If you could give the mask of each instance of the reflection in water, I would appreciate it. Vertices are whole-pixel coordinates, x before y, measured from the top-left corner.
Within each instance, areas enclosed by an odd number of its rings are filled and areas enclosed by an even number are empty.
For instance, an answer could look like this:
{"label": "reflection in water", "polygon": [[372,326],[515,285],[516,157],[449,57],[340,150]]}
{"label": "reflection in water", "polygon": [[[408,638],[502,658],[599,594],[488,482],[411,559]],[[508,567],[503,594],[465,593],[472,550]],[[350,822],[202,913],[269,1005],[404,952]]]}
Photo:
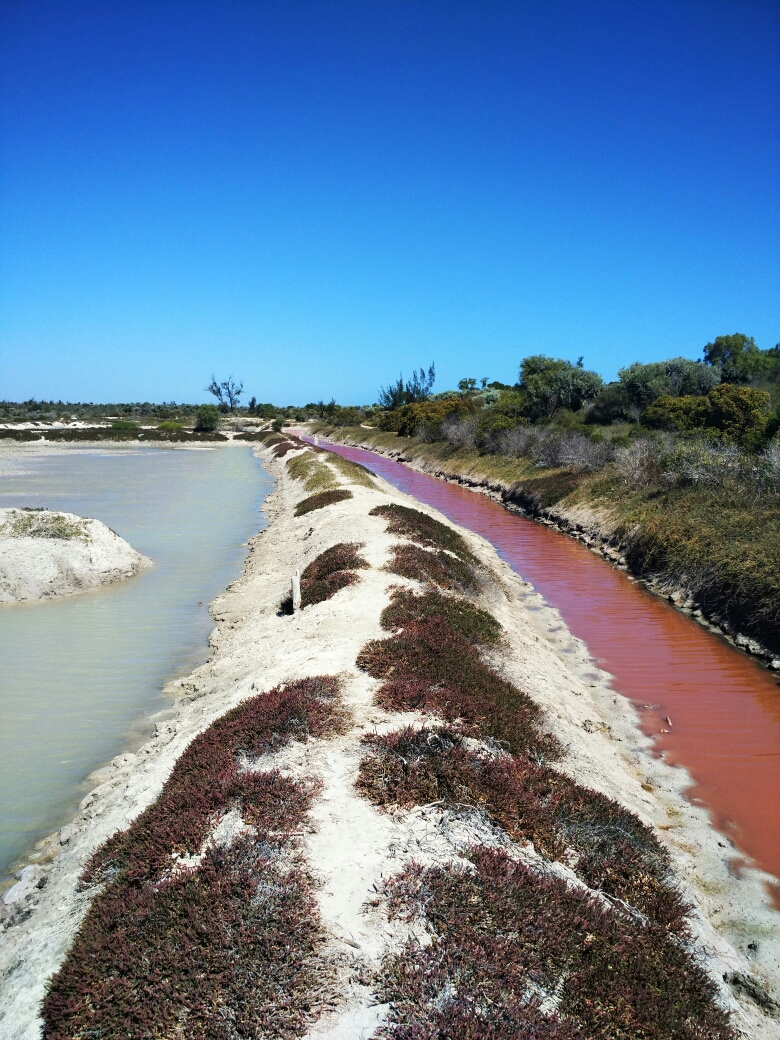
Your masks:
{"label": "reflection in water", "polygon": [[32,447],[19,458],[0,457],[0,505],[47,506],[101,519],[156,564],[154,568],[126,581],[72,598],[0,606],[0,869],[4,869],[73,811],[83,793],[79,785],[89,771],[126,748],[129,740],[140,738],[139,717],[166,707],[161,691],[166,680],[186,673],[206,659],[212,622],[207,604],[239,574],[247,551],[241,545],[262,526],[259,508],[272,483],[247,445],[199,450],[175,450],[149,447],[40,449]]}
{"label": "reflection in water", "polygon": [[665,761],[686,766],[696,784],[689,795],[707,805],[715,823],[766,871],[780,877],[780,692],[776,677],[667,604],[626,579],[623,574],[566,535],[512,513],[486,497],[407,468],[391,460],[362,450],[326,445],[340,454],[366,465],[401,490],[440,510],[452,520],[489,540],[501,556],[559,610],[571,632],[585,642],[597,663],[614,676],[614,687],[633,700]]}

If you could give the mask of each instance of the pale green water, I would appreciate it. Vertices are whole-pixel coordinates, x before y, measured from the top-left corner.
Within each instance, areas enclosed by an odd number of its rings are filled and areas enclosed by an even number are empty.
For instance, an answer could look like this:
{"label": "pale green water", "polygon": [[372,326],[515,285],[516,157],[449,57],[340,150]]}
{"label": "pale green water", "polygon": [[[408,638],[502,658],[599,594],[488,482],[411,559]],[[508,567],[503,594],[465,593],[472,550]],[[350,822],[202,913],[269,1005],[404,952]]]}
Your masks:
{"label": "pale green water", "polygon": [[134,447],[58,449],[42,455],[33,449],[14,459],[0,454],[0,505],[49,506],[100,519],[156,563],[154,568],[124,582],[76,596],[43,602],[0,606],[0,877],[34,842],[60,825],[75,809],[85,790],[82,782],[90,771],[128,747],[144,730],[143,719],[169,705],[161,690],[167,680],[187,673],[208,658],[208,635],[214,626],[207,604],[240,574],[247,550],[242,544],[266,524],[258,509],[273,483],[246,445],[192,451]]}

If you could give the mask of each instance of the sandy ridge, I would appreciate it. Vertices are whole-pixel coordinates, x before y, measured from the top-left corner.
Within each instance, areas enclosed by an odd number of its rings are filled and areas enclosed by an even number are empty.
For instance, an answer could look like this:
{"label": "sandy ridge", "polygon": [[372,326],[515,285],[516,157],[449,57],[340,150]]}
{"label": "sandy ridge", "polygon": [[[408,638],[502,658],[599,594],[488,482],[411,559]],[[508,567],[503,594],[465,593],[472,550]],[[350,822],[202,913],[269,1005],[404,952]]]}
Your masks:
{"label": "sandy ridge", "polygon": [[[160,717],[155,737],[135,755],[122,755],[92,777],[96,784],[74,821],[45,843],[0,917],[0,1035],[9,1040],[29,1040],[40,1035],[37,1008],[47,979],[60,963],[90,902],[90,893],[76,891],[76,879],[90,853],[155,799],[171,768],[190,740],[229,708],[258,691],[312,674],[340,674],[353,725],[342,737],[290,746],[276,763],[292,775],[319,777],[324,787],[313,808],[302,846],[320,883],[318,898],[340,982],[327,1010],[310,1034],[311,1039],[369,1036],[387,1011],[373,997],[372,982],[382,953],[401,942],[404,932],[389,926],[380,909],[364,910],[381,879],[400,870],[410,857],[425,863],[449,862],[470,842],[511,846],[507,838],[477,814],[459,818],[434,806],[390,815],[377,812],[354,788],[363,733],[421,721],[417,716],[386,715],[372,704],[375,683],[355,667],[356,654],[368,640],[380,637],[379,615],[399,579],[381,570],[392,542],[381,519],[367,516],[373,505],[391,500],[413,505],[453,526],[444,518],[377,479],[378,491],[352,485],[353,500],[295,519],[292,508],[307,492],[287,476],[284,464],[257,449],[278,485],[265,504],[270,526],[253,540],[242,577],[211,605],[216,622],[210,662],[167,689],[176,698],[172,711]],[[729,867],[735,850],[711,828],[705,812],[682,798],[688,775],[654,758],[631,706],[608,687],[609,677],[595,668],[586,651],[536,592],[498,559],[490,544],[462,529],[470,548],[496,580],[486,590],[484,604],[504,626],[512,651],[496,664],[546,708],[553,729],[569,750],[562,767],[580,782],[604,792],[656,826],[672,852],[676,866],[695,904],[700,953],[747,1036],[780,1037],[780,1026],[765,1018],[751,1002],[738,1002],[722,982],[724,972],[752,973],[772,987],[780,980],[779,916],[769,908],[758,871],[744,870],[738,879]],[[339,541],[362,541],[369,565],[359,583],[289,618],[276,611],[293,572]],[[514,846],[513,855],[535,858],[532,851]],[[567,877],[567,868],[557,864],[545,867]],[[757,953],[746,947],[759,936]]]}

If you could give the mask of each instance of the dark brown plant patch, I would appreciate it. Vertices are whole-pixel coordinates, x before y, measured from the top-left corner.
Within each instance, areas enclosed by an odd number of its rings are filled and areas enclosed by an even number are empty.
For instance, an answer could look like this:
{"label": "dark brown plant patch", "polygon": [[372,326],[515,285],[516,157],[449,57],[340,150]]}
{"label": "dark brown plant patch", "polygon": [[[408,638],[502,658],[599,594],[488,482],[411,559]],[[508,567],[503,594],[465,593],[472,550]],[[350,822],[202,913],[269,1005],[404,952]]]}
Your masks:
{"label": "dark brown plant patch", "polygon": [[461,560],[441,550],[437,551],[427,550],[411,544],[401,544],[391,547],[389,560],[386,569],[400,576],[416,580],[424,584],[431,584],[447,590],[460,591],[477,591],[478,582],[472,568]]}
{"label": "dark brown plant patch", "polygon": [[358,655],[357,665],[376,678],[385,680],[376,697],[378,704],[388,710],[420,710],[437,713],[448,721],[460,720],[478,727],[482,734],[501,742],[513,753],[529,752],[535,755],[555,756],[561,748],[553,735],[541,732],[542,711],[529,696],[499,676],[482,661],[472,642],[457,631],[442,615],[432,615],[410,623],[401,632],[386,639],[369,642]]}
{"label": "dark brown plant patch", "polygon": [[321,554],[305,568],[301,576],[301,603],[303,607],[327,600],[341,589],[358,581],[358,576],[353,572],[358,569],[367,568],[368,564],[359,553],[360,543],[338,543]]}
{"label": "dark brown plant patch", "polygon": [[402,536],[422,546],[443,550],[454,554],[465,562],[476,562],[465,541],[459,533],[441,522],[418,510],[396,504],[374,506],[369,515],[387,518],[387,532],[393,534]]}
{"label": "dark brown plant patch", "polygon": [[[239,705],[194,739],[176,764],[157,801],[125,831],[112,837],[93,857],[84,877],[105,885],[92,904],[66,960],[49,985],[43,1008],[46,1040],[70,1040],[75,1037],[126,1037],[179,1036],[192,1040],[221,1040],[228,1037],[291,1037],[303,1035],[312,1018],[312,991],[323,984],[324,962],[315,956],[322,939],[311,882],[297,864],[294,846],[316,788],[284,777],[278,771],[256,772],[243,768],[243,761],[311,736],[326,736],[344,728],[336,678],[315,676],[261,695]],[[230,810],[237,810],[255,832],[244,832],[229,848],[208,848],[199,864],[174,869],[177,857],[197,854],[216,822]]]}
{"label": "dark brown plant patch", "polygon": [[516,841],[529,841],[547,858],[567,861],[581,881],[625,903],[658,925],[681,930],[690,906],[684,902],[674,884],[668,854],[652,832],[634,814],[602,794],[579,785],[566,776],[523,756],[487,757],[465,747],[460,732],[450,726],[416,730],[408,728],[384,736],[372,735],[362,738],[370,753],[362,760],[357,786],[375,805],[395,804],[405,808],[439,801],[454,807],[466,805],[482,809]]}
{"label": "dark brown plant patch", "polygon": [[481,644],[494,644],[500,639],[502,629],[499,623],[490,613],[475,606],[467,600],[452,596],[444,596],[435,589],[416,596],[411,590],[400,587],[393,589],[390,603],[383,611],[380,618],[381,627],[392,632],[413,622],[433,616],[441,616],[453,630],[466,638]]}
{"label": "dark brown plant patch", "polygon": [[345,489],[337,489],[320,492],[312,495],[299,502],[295,509],[295,516],[298,517],[306,514],[310,512],[354,497],[352,492]]}
{"label": "dark brown plant patch", "polygon": [[381,997],[392,1004],[390,1021],[378,1035],[397,1040],[548,1038],[559,1040],[735,1040],[726,1013],[717,1006],[715,986],[689,955],[680,938],[653,924],[638,925],[555,878],[542,878],[501,852],[480,847],[469,854],[475,869],[411,866],[387,883],[384,890],[391,918],[422,921],[431,938],[426,946],[411,938],[401,952],[385,961]]}

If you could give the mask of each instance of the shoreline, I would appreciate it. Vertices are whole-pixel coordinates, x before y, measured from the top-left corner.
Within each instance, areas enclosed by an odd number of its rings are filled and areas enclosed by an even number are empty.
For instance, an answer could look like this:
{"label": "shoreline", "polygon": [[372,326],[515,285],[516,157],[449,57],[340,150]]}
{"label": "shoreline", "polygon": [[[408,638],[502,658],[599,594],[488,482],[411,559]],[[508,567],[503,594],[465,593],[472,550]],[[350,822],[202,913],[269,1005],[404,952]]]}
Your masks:
{"label": "shoreline", "polygon": [[684,585],[651,576],[647,578],[633,572],[623,555],[623,549],[612,545],[614,523],[606,511],[585,506],[575,507],[569,511],[548,507],[532,510],[511,499],[513,487],[502,480],[485,477],[481,479],[473,478],[464,473],[450,472],[423,457],[351,437],[348,433],[341,439],[332,439],[332,432],[316,434],[326,442],[359,448],[391,459],[411,469],[481,494],[500,504],[507,511],[552,528],[583,544],[592,552],[625,574],[629,580],[638,584],[729,644],[733,648],[767,669],[780,672],[780,658],[751,635],[724,628],[703,609],[696,609],[692,594]]}
{"label": "shoreline", "polygon": [[[292,509],[305,495],[280,460],[258,444],[254,451],[277,482],[263,506],[269,526],[252,538],[242,574],[210,605],[214,622],[209,660],[189,675],[169,683],[164,691],[176,698],[158,722],[152,740],[90,775],[95,788],[84,797],[79,814],[45,844],[56,854],[30,878],[29,890],[4,917],[0,975],[7,997],[5,1020],[14,1040],[38,1036],[34,1010],[46,979],[59,963],[95,893],[77,890],[76,881],[91,851],[153,802],[173,765],[192,738],[230,708],[254,694],[317,671],[343,674],[355,731],[329,743],[292,749],[285,759],[287,769],[317,773],[326,787],[303,845],[322,886],[318,891],[320,910],[334,951],[375,964],[384,942],[378,920],[360,910],[382,871],[398,868],[396,847],[433,859],[454,853],[464,842],[424,844],[432,822],[422,809],[388,819],[355,796],[351,783],[359,753],[358,730],[386,728],[399,722],[373,705],[373,683],[354,667],[355,654],[367,640],[382,637],[377,617],[395,579],[381,570],[391,541],[366,515],[369,502],[396,502],[439,515],[377,478],[377,490],[349,484],[354,502],[295,520]],[[605,793],[651,823],[671,853],[677,872],[697,906],[693,919],[701,955],[745,1028],[764,1030],[745,1034],[780,1038],[780,1027],[723,987],[722,974],[759,976],[776,996],[780,990],[780,917],[768,906],[761,872],[748,867],[735,876],[736,850],[714,830],[705,811],[684,799],[689,774],[654,757],[631,703],[610,688],[610,677],[592,663],[586,647],[569,633],[557,613],[476,534],[459,530],[491,580],[485,596],[511,640],[500,666],[541,704],[553,729],[569,751],[559,768],[579,781]],[[326,602],[286,618],[277,612],[295,568],[340,536],[364,538],[369,568],[359,583]],[[360,984],[342,992],[341,1011],[325,1016],[310,1036],[357,1036],[357,1027],[372,1026],[370,988]],[[747,947],[757,934],[762,936],[755,956]]]}

